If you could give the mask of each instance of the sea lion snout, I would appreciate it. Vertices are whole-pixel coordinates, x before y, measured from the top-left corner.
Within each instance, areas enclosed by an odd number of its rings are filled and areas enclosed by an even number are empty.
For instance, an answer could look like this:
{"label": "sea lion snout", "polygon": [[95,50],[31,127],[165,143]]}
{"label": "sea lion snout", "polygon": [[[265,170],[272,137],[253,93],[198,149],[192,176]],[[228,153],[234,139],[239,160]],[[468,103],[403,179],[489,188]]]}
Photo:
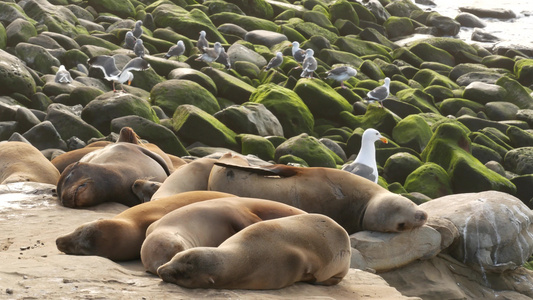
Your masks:
{"label": "sea lion snout", "polygon": [[415,220],[422,225],[427,221],[428,217],[427,213],[425,211],[419,210],[415,212]]}

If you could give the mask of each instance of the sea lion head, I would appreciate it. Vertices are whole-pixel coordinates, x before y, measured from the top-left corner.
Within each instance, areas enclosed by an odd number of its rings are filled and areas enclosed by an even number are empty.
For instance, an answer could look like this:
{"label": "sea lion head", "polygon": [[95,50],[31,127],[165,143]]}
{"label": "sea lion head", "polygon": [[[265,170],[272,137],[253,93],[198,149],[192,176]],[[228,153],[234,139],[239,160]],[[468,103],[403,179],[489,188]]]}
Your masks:
{"label": "sea lion head", "polygon": [[197,247],[178,253],[168,262],[157,269],[157,274],[166,282],[173,283],[181,286],[191,288],[214,287],[217,281],[215,272],[224,266],[222,260],[217,254],[215,248],[201,247]]}
{"label": "sea lion head", "polygon": [[62,173],[58,181],[57,186],[58,198],[63,206],[71,208],[93,206],[103,202],[106,200],[100,195],[104,185],[107,185],[107,183],[98,169],[102,169],[100,166],[88,163],[79,162],[68,165]]}
{"label": "sea lion head", "polygon": [[428,217],[427,213],[410,200],[402,196],[392,193],[387,192],[385,193],[381,193],[373,197],[369,202],[363,216],[362,226],[363,230],[377,231],[382,232],[400,232],[419,227],[425,224]]}

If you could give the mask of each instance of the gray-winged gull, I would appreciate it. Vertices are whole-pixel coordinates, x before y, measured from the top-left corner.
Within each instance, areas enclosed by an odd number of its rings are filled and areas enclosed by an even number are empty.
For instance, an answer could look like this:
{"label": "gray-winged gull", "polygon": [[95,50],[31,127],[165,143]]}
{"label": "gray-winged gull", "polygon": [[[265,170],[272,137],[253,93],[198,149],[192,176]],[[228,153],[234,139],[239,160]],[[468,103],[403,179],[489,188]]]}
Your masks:
{"label": "gray-winged gull", "polygon": [[210,63],[216,60],[219,56],[223,48],[220,42],[215,42],[214,47],[212,48],[204,48],[205,52],[197,57],[196,60],[201,60],[207,63]]}
{"label": "gray-winged gull", "polygon": [[165,56],[166,59],[168,59],[173,56],[178,56],[182,55],[185,51],[185,46],[182,40],[178,40],[177,44],[170,47],[168,51]]}
{"label": "gray-winged gull", "polygon": [[140,38],[136,40],[135,45],[133,49],[134,52],[137,57],[139,57],[143,58],[144,56],[145,50],[142,39],[141,40]]}
{"label": "gray-winged gull", "polygon": [[142,26],[143,22],[140,20],[139,20],[135,23],[133,31],[132,32],[135,38],[140,38],[143,33],[143,30],[141,26]]}
{"label": "gray-winged gull", "polygon": [[206,38],[206,32],[202,30],[201,32],[200,30],[200,35],[196,45],[200,52],[203,53],[205,52],[205,49],[209,47],[209,44]]}
{"label": "gray-winged gull", "polygon": [[296,62],[301,63],[304,61],[306,53],[305,50],[299,48],[300,45],[299,42],[294,41],[292,44],[292,55]]}
{"label": "gray-winged gull", "polygon": [[60,66],[55,76],[55,82],[58,83],[71,83],[73,79],[72,78],[70,74],[63,65],[60,65]]}
{"label": "gray-winged gull", "polygon": [[136,39],[132,31],[128,31],[125,36],[125,45],[124,47],[128,49],[133,50],[133,47],[134,49]]}
{"label": "gray-winged gull", "polygon": [[271,69],[272,68],[276,68],[280,66],[283,62],[283,56],[282,52],[278,52],[277,51],[276,56],[273,57],[266,66],[265,69],[267,71]]}
{"label": "gray-winged gull", "polygon": [[306,52],[305,59],[303,60],[302,67],[303,72],[299,75],[302,77],[307,77],[312,78],[313,76],[313,72],[317,69],[317,65],[318,65],[316,60],[313,56],[314,52],[312,49],[307,49]]}
{"label": "gray-winged gull", "polygon": [[227,68],[225,69],[231,69],[231,64],[229,56],[225,51],[225,50],[222,46],[221,49],[219,56],[216,60],[216,62],[218,62],[222,64]]}
{"label": "gray-winged gull", "polygon": [[109,81],[112,81],[113,85],[113,91],[116,92],[115,86],[115,82],[119,82],[121,85],[122,91],[125,92],[123,88],[123,83],[127,81],[129,85],[133,79],[133,74],[129,71],[142,71],[148,69],[150,66],[148,62],[142,58],[138,57],[132,59],[126,64],[122,70],[118,69],[115,63],[115,60],[113,56],[102,55],[100,56],[96,56],[88,60],[88,64],[92,67],[98,68],[102,70],[104,74],[104,78]]}
{"label": "gray-winged gull", "polygon": [[364,130],[362,137],[361,147],[357,156],[353,162],[342,166],[342,170],[358,175],[377,183],[378,179],[378,174],[375,151],[376,152],[374,143],[379,140],[385,143],[388,143],[388,140],[384,137],[376,130],[372,128]]}
{"label": "gray-winged gull", "polygon": [[330,78],[340,82],[342,88],[346,88],[346,86],[344,86],[344,81],[356,75],[357,71],[353,68],[348,66],[341,66],[333,69],[327,72],[326,71],[327,77],[325,78]]}
{"label": "gray-winged gull", "polygon": [[389,96],[390,90],[390,79],[391,78],[387,77],[384,80],[384,84],[381,86],[375,88],[367,93],[368,100],[373,101],[378,101],[380,105],[381,109],[383,106],[382,102]]}

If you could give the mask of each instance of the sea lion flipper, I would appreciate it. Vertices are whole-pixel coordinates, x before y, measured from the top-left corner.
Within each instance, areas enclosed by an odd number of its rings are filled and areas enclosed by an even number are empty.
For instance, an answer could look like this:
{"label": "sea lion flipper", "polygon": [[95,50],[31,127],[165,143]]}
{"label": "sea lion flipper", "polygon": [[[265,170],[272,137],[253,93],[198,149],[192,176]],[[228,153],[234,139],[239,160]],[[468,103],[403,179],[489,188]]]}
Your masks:
{"label": "sea lion flipper", "polygon": [[140,146],[138,146],[139,150],[145,154],[146,155],[153,159],[158,163],[159,163],[164,170],[168,177],[171,173],[169,168],[167,164],[163,158],[160,155],[145,148]]}
{"label": "sea lion flipper", "polygon": [[215,162],[214,164],[219,166],[247,171],[253,173],[260,175],[267,176],[274,176],[289,177],[293,176],[297,174],[297,168],[280,164],[276,165],[260,166],[245,166],[225,163],[223,162]]}

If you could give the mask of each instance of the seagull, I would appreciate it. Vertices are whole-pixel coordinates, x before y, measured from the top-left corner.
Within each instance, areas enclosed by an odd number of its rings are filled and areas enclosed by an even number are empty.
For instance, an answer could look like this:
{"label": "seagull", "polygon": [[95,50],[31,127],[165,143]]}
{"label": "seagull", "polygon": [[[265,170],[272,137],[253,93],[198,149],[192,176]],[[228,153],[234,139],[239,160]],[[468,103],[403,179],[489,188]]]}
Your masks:
{"label": "seagull", "polygon": [[132,50],[134,49],[136,39],[132,31],[128,31],[126,34],[125,39],[125,48]]}
{"label": "seagull", "polygon": [[311,78],[313,77],[313,73],[317,68],[317,62],[315,58],[313,56],[314,52],[311,48],[306,50],[305,59],[303,60],[302,67],[303,70],[300,76],[303,77],[307,77]]}
{"label": "seagull", "polygon": [[182,40],[178,40],[177,44],[170,47],[168,51],[165,56],[166,59],[168,59],[173,56],[178,56],[182,55],[185,51],[185,46]]}
{"label": "seagull", "polygon": [[67,83],[65,84],[71,83],[73,79],[72,78],[70,74],[63,65],[60,65],[60,66],[55,76],[55,82],[58,83]]}
{"label": "seagull", "polygon": [[265,68],[266,71],[270,70],[272,68],[276,68],[280,66],[283,62],[283,56],[282,52],[277,52],[275,57],[272,58],[269,62]]}
{"label": "seagull", "polygon": [[292,44],[292,55],[296,62],[301,63],[303,62],[306,54],[306,51],[302,49],[299,48],[300,45],[299,42],[294,41]]}
{"label": "seagull", "polygon": [[378,101],[382,109],[384,107],[383,106],[382,102],[389,96],[390,90],[389,86],[390,84],[390,79],[391,78],[387,77],[384,80],[384,84],[381,86],[377,87],[371,91],[370,90],[367,94],[368,99],[374,101],[374,100]]}
{"label": "seagull", "polygon": [[227,68],[225,69],[231,69],[231,65],[230,60],[228,55],[223,47],[221,47],[221,51],[218,58],[217,57],[216,61],[222,64]]}
{"label": "seagull", "polygon": [[195,60],[201,60],[207,63],[209,63],[215,61],[219,56],[222,51],[223,46],[219,43],[221,42],[216,42],[213,48],[204,48],[204,53],[199,55]]}
{"label": "seagull", "polygon": [[378,174],[375,151],[375,147],[374,142],[380,140],[384,143],[388,143],[388,140],[384,137],[376,130],[371,128],[365,130],[362,136],[362,140],[361,147],[357,156],[352,163],[343,165],[342,170],[358,175],[377,183],[378,179]]}
{"label": "seagull", "polygon": [[198,49],[199,49],[201,53],[205,53],[205,49],[208,48],[209,44],[206,38],[206,32],[202,30],[201,32],[200,30],[200,36],[198,40],[196,45]]}
{"label": "seagull", "polygon": [[356,75],[357,71],[353,68],[348,66],[341,66],[336,68],[335,68],[327,72],[326,71],[327,77],[325,78],[330,78],[340,82],[342,88],[346,88],[348,87],[344,86],[344,81]]}
{"label": "seagull", "polygon": [[144,57],[144,53],[145,51],[142,39],[140,39],[140,38],[136,40],[135,45],[133,48],[133,50],[136,56],[139,57],[143,58]]}
{"label": "seagull", "polygon": [[133,34],[135,38],[140,38],[143,33],[143,30],[141,26],[142,26],[143,22],[140,20],[136,22],[133,30],[132,31]]}
{"label": "seagull", "polygon": [[116,66],[114,56],[100,55],[102,56],[96,56],[88,60],[88,64],[92,67],[98,68],[102,70],[104,74],[104,78],[109,81],[113,81],[113,91],[117,92],[115,88],[115,82],[119,82],[121,84],[122,92],[125,92],[122,86],[124,82],[128,81],[128,85],[130,85],[133,79],[133,75],[129,70],[142,71],[148,69],[150,66],[148,62],[141,57],[137,57],[129,61],[124,67],[121,72]]}

